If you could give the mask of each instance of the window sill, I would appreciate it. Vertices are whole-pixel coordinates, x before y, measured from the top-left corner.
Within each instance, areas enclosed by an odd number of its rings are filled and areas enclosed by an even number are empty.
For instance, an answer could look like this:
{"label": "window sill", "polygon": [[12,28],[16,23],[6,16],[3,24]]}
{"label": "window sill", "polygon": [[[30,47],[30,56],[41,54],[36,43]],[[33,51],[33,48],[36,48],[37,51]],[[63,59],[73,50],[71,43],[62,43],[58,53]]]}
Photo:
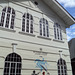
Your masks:
{"label": "window sill", "polygon": [[51,40],[51,38],[43,36],[36,36],[39,38],[48,39],[46,40]]}
{"label": "window sill", "polygon": [[16,30],[12,29],[11,29],[0,27],[0,31],[1,30],[12,32],[16,32]]}
{"label": "window sill", "polygon": [[20,31],[19,33],[25,35],[31,36],[35,37],[35,35],[30,33]]}
{"label": "window sill", "polygon": [[62,40],[53,39],[53,41],[64,43],[64,41]]}

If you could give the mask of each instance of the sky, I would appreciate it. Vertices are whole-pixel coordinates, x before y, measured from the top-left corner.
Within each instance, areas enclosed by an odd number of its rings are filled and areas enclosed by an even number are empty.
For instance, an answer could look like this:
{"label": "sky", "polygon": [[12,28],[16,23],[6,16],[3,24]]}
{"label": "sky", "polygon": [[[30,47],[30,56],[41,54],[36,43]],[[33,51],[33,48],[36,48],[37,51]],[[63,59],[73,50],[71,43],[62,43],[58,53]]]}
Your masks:
{"label": "sky", "polygon": [[[75,0],[57,0],[69,13],[75,18]],[[70,26],[71,27],[66,29],[67,35],[67,40],[69,41],[73,38],[75,38],[75,24],[74,24]]]}

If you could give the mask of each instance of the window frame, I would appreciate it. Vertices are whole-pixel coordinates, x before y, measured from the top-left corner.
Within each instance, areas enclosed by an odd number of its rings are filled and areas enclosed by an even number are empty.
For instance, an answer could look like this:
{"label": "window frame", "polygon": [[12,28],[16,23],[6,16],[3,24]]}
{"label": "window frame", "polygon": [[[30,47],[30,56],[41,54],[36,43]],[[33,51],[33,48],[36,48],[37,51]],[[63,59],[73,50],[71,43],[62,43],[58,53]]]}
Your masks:
{"label": "window frame", "polygon": [[[32,15],[28,13],[24,13],[22,16],[21,23],[21,32],[29,34],[31,34],[35,33],[34,32],[34,20]],[[25,25],[25,30],[23,32],[22,28],[23,24],[23,19],[25,19],[25,22],[24,27]],[[26,25],[27,27],[27,20],[29,21],[29,32],[25,31],[27,30]],[[31,30],[30,28],[31,26],[31,22],[33,22],[32,25],[33,26]],[[27,14],[29,14],[29,19],[28,19],[27,18]],[[25,15],[25,18],[22,17]],[[32,17],[33,20],[30,19]],[[30,32],[32,31],[32,33]],[[32,30],[32,29],[33,29],[33,30]]]}
{"label": "window frame", "polygon": [[[40,36],[49,38],[50,34],[49,36],[49,25],[48,21],[44,18],[41,18],[39,22],[39,34]],[[45,26],[45,30],[43,29]],[[43,23],[44,21],[45,23],[46,24]],[[46,35],[43,34],[44,32],[45,34]],[[48,26],[48,30],[47,28]],[[42,22],[41,23],[41,21],[42,21]],[[40,25],[41,25],[41,26],[40,27]],[[40,28],[41,27],[43,28]],[[41,30],[42,30],[42,31],[41,32]]]}
{"label": "window frame", "polygon": [[[61,58],[59,59],[57,63],[57,68],[58,68],[58,75],[62,75],[63,74],[63,75],[67,75],[67,66],[66,66],[66,61]],[[63,60],[61,61],[61,60]],[[61,62],[62,62],[62,63]]]}
{"label": "window frame", "polygon": [[[13,74],[17,75],[16,74],[22,75],[21,74],[22,63],[21,59],[22,60],[20,56],[17,54],[15,53],[11,53],[7,55],[5,59],[4,68],[3,75],[8,74],[8,75]],[[10,58],[12,58],[10,57],[9,56],[11,55],[12,57],[14,60],[15,60],[16,57],[14,58],[12,55],[13,54],[17,56],[18,56],[17,60],[18,60],[18,58],[21,60],[19,61],[11,61],[13,60],[7,61],[5,60],[8,60],[8,57]],[[14,70],[15,70],[15,72],[11,72]],[[8,66],[6,65],[9,64]],[[13,65],[15,66],[12,66]],[[20,67],[19,68],[19,66],[20,66]],[[13,69],[12,70],[12,68],[13,68]],[[17,73],[17,71],[18,71],[18,72]]]}
{"label": "window frame", "polygon": [[54,23],[54,39],[56,40],[63,41],[62,30],[60,24],[56,23]]}
{"label": "window frame", "polygon": [[[0,26],[0,28],[11,29],[9,30],[14,30],[15,26],[15,20],[16,14],[14,9],[9,6],[7,8],[7,6],[2,9],[0,20],[0,24],[2,19],[3,14],[2,16],[3,12],[5,13],[4,19],[3,26]],[[6,22],[8,21],[6,19],[8,18],[7,15],[11,15],[9,17],[8,23],[9,21],[8,25]],[[9,8],[11,8],[10,14],[8,11],[7,13],[8,9]],[[10,24],[12,23],[12,18],[14,20],[13,23],[14,24]],[[6,27],[6,23],[8,26],[9,27]],[[2,10],[5,9],[7,10],[5,11]],[[14,18],[11,17],[14,16]],[[13,28],[10,27],[13,26]],[[14,11],[14,15],[13,13]]]}

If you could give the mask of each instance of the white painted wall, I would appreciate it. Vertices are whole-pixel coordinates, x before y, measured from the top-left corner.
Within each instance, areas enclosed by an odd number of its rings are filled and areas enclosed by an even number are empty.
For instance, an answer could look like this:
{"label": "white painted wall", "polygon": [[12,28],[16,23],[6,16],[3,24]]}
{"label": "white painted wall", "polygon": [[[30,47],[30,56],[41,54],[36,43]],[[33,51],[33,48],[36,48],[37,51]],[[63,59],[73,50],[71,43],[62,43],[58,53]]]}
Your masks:
{"label": "white painted wall", "polygon": [[[59,54],[59,50],[62,50],[63,51],[62,55],[63,59],[67,62],[68,75],[72,75],[71,70],[70,60],[70,56],[68,47],[67,42],[66,31],[64,26],[65,26],[62,20],[53,12],[52,11],[47,5],[40,0],[37,0],[37,1],[39,5],[37,6],[36,6],[32,3],[35,1],[31,0],[30,1],[26,0],[11,0],[9,1],[4,0],[0,1],[0,15],[1,17],[1,13],[2,9],[6,6],[9,6],[13,8],[14,8],[14,9],[16,13],[15,23],[15,27],[14,29],[16,32],[6,29],[2,28],[0,28],[0,65],[1,63],[0,68],[0,74],[2,75],[3,73],[4,63],[5,59],[8,54],[12,53],[12,45],[10,44],[15,43],[19,44],[16,46],[17,48],[15,52],[21,56],[22,58],[22,75],[31,75],[32,71],[36,69],[39,69],[35,71],[39,72],[40,69],[38,68],[36,68],[36,62],[35,64],[34,60],[39,59],[40,59],[39,55],[37,55],[33,52],[36,51],[40,51],[40,49],[41,47],[43,52],[47,52],[47,54],[45,57],[43,54],[44,59],[48,62],[49,66],[48,67],[48,71],[49,71],[51,75],[56,75],[58,74],[57,67],[57,62],[60,57]],[[23,14],[28,12],[33,15],[34,21],[34,34],[35,36],[28,35],[19,33],[21,30],[21,19]],[[39,36],[39,21],[41,17],[42,19],[42,17],[46,18],[48,20],[49,24],[50,37],[49,37],[51,40],[37,37]],[[56,22],[60,24],[62,28],[63,41],[65,42],[57,41],[53,41],[54,37],[54,30],[53,26]],[[28,70],[25,69],[30,69]]]}

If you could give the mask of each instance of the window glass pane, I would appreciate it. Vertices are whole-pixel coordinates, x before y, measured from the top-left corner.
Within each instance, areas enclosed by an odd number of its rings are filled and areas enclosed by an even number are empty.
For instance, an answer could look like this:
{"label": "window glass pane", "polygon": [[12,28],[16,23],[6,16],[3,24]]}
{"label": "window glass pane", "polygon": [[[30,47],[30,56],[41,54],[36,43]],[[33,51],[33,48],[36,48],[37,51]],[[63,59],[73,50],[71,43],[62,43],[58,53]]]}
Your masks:
{"label": "window glass pane", "polygon": [[60,68],[60,66],[58,66],[58,71]]}
{"label": "window glass pane", "polygon": [[29,19],[29,13],[27,13],[27,19]]}
{"label": "window glass pane", "polygon": [[46,23],[48,26],[48,21],[46,19]]}
{"label": "window glass pane", "polygon": [[1,11],[6,12],[6,7]]}
{"label": "window glass pane", "polygon": [[40,35],[42,35],[42,25],[40,20]]}
{"label": "window glass pane", "polygon": [[57,27],[57,36],[59,40],[59,31]]}
{"label": "window glass pane", "polygon": [[32,14],[30,19],[33,20]]}
{"label": "window glass pane", "polygon": [[23,18],[22,21],[22,31],[25,31],[25,18]]}
{"label": "window glass pane", "polygon": [[12,19],[16,18],[15,17],[15,15],[12,15]]}
{"label": "window glass pane", "polygon": [[12,17],[11,22],[11,27],[9,28],[14,29],[14,19]]}
{"label": "window glass pane", "polygon": [[10,13],[11,13],[11,9],[12,8],[8,7],[7,12]]}
{"label": "window glass pane", "polygon": [[23,18],[25,18],[25,14],[24,13]]}
{"label": "window glass pane", "polygon": [[67,71],[65,69],[65,74],[67,74]]}
{"label": "window glass pane", "polygon": [[49,33],[48,26],[47,27],[47,37],[49,37]]}
{"label": "window glass pane", "polygon": [[63,74],[64,73],[62,68],[61,73]]}
{"label": "window glass pane", "polygon": [[7,14],[6,22],[5,27],[8,28],[9,26],[10,14]]}
{"label": "window glass pane", "polygon": [[5,12],[2,12],[2,17],[5,17]]}
{"label": "window glass pane", "polygon": [[58,70],[58,73],[60,73],[60,70]]}
{"label": "window glass pane", "polygon": [[13,8],[12,10],[12,14],[15,15],[15,12]]}
{"label": "window glass pane", "polygon": [[63,61],[63,64],[66,65],[66,63],[67,62]]}
{"label": "window glass pane", "polygon": [[1,19],[0,27],[1,25],[2,27],[4,23],[5,13],[6,12],[2,12]]}
{"label": "window glass pane", "polygon": [[43,24],[43,36],[45,36],[45,24]]}
{"label": "window glass pane", "polygon": [[15,68],[16,70],[15,66],[16,68],[16,63],[11,63],[10,75],[11,74],[15,75]]}
{"label": "window glass pane", "polygon": [[64,69],[66,69],[66,66],[64,66]]}

